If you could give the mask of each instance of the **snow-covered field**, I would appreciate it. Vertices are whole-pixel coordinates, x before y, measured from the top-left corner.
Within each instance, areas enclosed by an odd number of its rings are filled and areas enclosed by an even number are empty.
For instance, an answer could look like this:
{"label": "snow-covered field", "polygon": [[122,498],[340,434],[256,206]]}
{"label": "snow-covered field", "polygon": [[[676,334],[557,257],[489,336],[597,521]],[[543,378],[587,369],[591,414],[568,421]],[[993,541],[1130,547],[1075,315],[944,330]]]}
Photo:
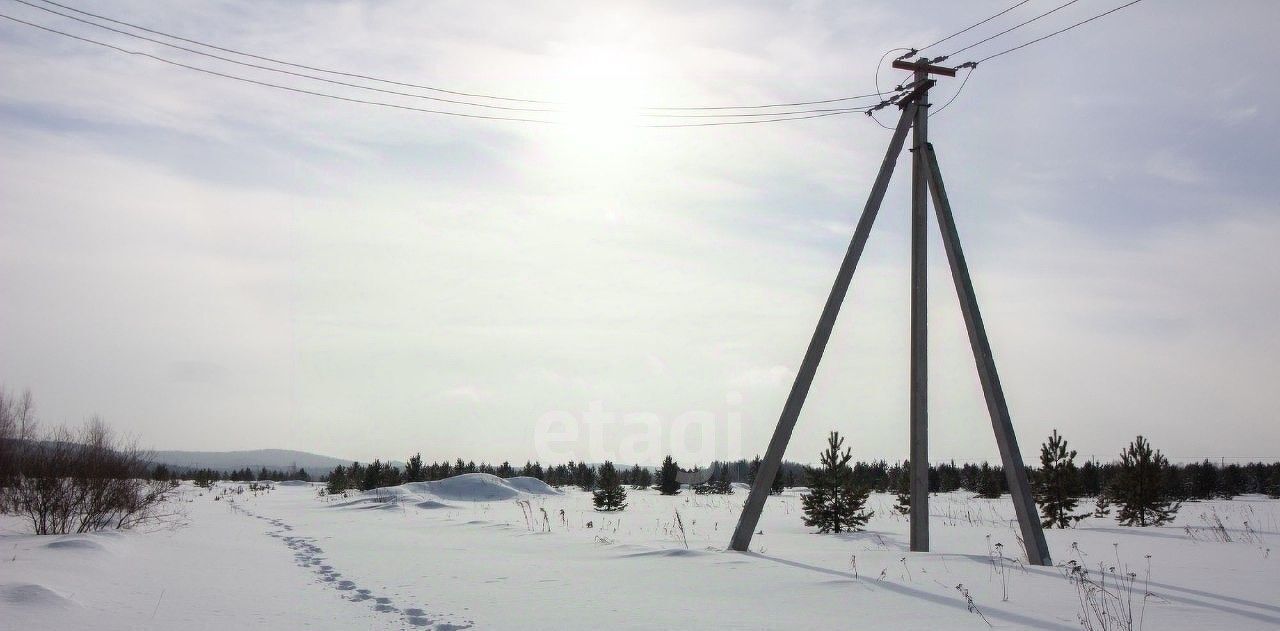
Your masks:
{"label": "snow-covered field", "polygon": [[[1024,566],[1009,501],[973,499],[967,493],[941,494],[931,500],[933,553],[907,553],[906,520],[891,511],[892,496],[872,495],[875,514],[866,533],[814,535],[801,522],[799,496],[791,491],[770,500],[749,554],[723,551],[746,491],[729,496],[661,496],[653,491],[631,491],[625,513],[595,513],[586,492],[552,490],[536,480],[473,475],[342,497],[318,497],[316,486],[279,486],[270,492],[215,496],[238,485],[221,484],[213,493],[183,486],[187,525],[158,531],[47,537],[27,536],[16,518],[0,518],[0,629],[315,629],[450,628],[507,629],[682,628],[797,629],[820,628],[969,629],[1002,628],[1079,629],[1080,597],[1062,569]],[[1086,519],[1078,529],[1046,532],[1055,562],[1134,571],[1134,629],[1280,628],[1280,549],[1280,502],[1253,496],[1237,500],[1185,504],[1174,527],[1121,529],[1108,519]],[[978,611],[971,612],[957,585],[966,587]]]}

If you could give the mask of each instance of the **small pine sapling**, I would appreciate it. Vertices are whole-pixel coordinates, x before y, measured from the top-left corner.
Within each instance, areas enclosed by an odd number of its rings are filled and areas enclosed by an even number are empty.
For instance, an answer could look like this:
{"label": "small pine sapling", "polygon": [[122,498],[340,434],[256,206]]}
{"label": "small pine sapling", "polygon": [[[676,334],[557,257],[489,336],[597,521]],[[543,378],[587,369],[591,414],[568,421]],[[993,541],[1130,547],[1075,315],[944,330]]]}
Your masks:
{"label": "small pine sapling", "polygon": [[1035,499],[1040,508],[1042,519],[1042,526],[1046,528],[1067,528],[1084,518],[1087,514],[1074,514],[1077,505],[1080,488],[1077,469],[1074,462],[1077,451],[1067,449],[1067,441],[1054,429],[1047,442],[1042,444],[1040,457],[1041,467],[1036,478]]}
{"label": "small pine sapling", "polygon": [[1180,505],[1168,500],[1162,481],[1164,471],[1168,466],[1167,459],[1157,450],[1153,450],[1144,437],[1139,436],[1121,454],[1121,460],[1110,490],[1111,499],[1118,506],[1117,517],[1120,524],[1126,526],[1158,526],[1172,520]]}
{"label": "small pine sapling", "polygon": [[659,474],[658,489],[662,495],[674,495],[679,493],[681,487],[678,477],[679,468],[671,456],[667,456],[663,462]]}
{"label": "small pine sapling", "polygon": [[600,467],[597,473],[599,489],[593,493],[593,503],[598,511],[620,511],[626,509],[626,490],[620,483],[619,475],[612,462],[606,461]]}
{"label": "small pine sapling", "polygon": [[851,448],[841,451],[844,441],[834,430],[829,436],[827,449],[820,454],[821,466],[811,471],[810,490],[802,499],[805,526],[817,526],[819,533],[854,531],[860,531],[872,515],[871,511],[864,510],[870,490],[854,484],[852,468],[847,464],[851,459]]}
{"label": "small pine sapling", "polygon": [[910,511],[911,504],[910,487],[910,473],[911,469],[909,461],[904,461],[902,468],[896,480],[895,489],[895,503],[893,507],[894,511],[902,515],[907,515]]}

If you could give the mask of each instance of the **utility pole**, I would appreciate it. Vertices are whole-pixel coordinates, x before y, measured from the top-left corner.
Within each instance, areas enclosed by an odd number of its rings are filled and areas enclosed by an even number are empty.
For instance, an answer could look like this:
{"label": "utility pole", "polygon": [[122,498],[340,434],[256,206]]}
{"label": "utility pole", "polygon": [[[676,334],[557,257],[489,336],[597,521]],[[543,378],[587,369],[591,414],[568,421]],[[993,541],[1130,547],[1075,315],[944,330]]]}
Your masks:
{"label": "utility pole", "polygon": [[747,551],[770,490],[827,343],[909,131],[913,131],[912,142],[910,408],[910,550],[929,551],[928,493],[927,308],[927,237],[929,201],[933,203],[968,334],[1029,563],[1035,565],[1052,565],[981,315],[933,147],[928,139],[928,92],[935,82],[932,76],[955,77],[956,69],[931,64],[925,57],[912,61],[896,60],[892,67],[914,72],[913,90],[896,101],[902,112],[883,161],[814,332],[730,542],[731,550]]}
{"label": "utility pole", "polygon": [[[910,418],[909,452],[910,456],[910,551],[929,551],[928,468],[927,274],[927,240],[928,186],[923,147],[927,144],[928,100],[929,93],[926,87],[918,96],[913,126],[912,165],[910,354],[909,404]],[[923,67],[916,67],[914,76],[917,85],[927,86],[929,71]]]}

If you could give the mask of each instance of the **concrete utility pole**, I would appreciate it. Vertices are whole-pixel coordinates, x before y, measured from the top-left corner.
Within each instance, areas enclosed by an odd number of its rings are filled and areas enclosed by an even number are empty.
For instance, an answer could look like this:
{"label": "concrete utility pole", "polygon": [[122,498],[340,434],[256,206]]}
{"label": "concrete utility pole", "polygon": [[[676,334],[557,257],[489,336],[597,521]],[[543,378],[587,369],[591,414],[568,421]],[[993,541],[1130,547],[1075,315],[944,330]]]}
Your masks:
{"label": "concrete utility pole", "polygon": [[898,101],[902,112],[870,194],[761,464],[729,546],[732,550],[747,551],[772,485],[860,258],[909,130],[913,130],[911,237],[912,278],[910,384],[910,443],[911,507],[910,546],[912,551],[929,551],[928,506],[927,303],[927,220],[929,199],[932,198],[987,405],[1029,562],[1034,565],[1052,565],[1049,555],[975,295],[932,145],[928,141],[928,90],[934,83],[931,75],[955,77],[955,69],[930,64],[925,58],[914,61],[895,60],[892,67],[915,72],[914,90]]}
{"label": "concrete utility pole", "polygon": [[[928,91],[927,86],[918,97],[913,129],[912,162],[911,255],[911,307],[909,399],[910,421],[909,451],[910,457],[910,551],[929,551],[928,506],[928,434],[927,307],[928,183],[923,148],[927,143]],[[916,68],[915,83],[925,87],[930,75],[926,68]]]}

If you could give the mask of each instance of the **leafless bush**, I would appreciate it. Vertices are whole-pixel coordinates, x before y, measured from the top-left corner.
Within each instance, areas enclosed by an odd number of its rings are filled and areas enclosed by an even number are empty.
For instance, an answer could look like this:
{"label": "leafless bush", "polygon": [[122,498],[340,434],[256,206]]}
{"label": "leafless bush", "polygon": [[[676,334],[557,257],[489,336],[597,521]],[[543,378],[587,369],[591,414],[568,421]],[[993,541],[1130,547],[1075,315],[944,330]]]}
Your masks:
{"label": "leafless bush", "polygon": [[16,471],[15,459],[20,447],[28,440],[36,428],[34,420],[34,407],[30,390],[25,391],[20,395],[14,395],[0,388],[0,489],[7,488],[11,483]]}
{"label": "leafless bush", "polygon": [[95,418],[76,431],[60,428],[38,436],[28,430],[27,439],[5,441],[8,452],[3,461],[10,463],[7,481],[0,490],[0,509],[26,518],[36,534],[84,533],[111,528],[130,528],[141,524],[168,522],[179,515],[166,503],[174,489],[168,482],[147,480],[148,457],[135,444],[118,439],[102,421]]}

